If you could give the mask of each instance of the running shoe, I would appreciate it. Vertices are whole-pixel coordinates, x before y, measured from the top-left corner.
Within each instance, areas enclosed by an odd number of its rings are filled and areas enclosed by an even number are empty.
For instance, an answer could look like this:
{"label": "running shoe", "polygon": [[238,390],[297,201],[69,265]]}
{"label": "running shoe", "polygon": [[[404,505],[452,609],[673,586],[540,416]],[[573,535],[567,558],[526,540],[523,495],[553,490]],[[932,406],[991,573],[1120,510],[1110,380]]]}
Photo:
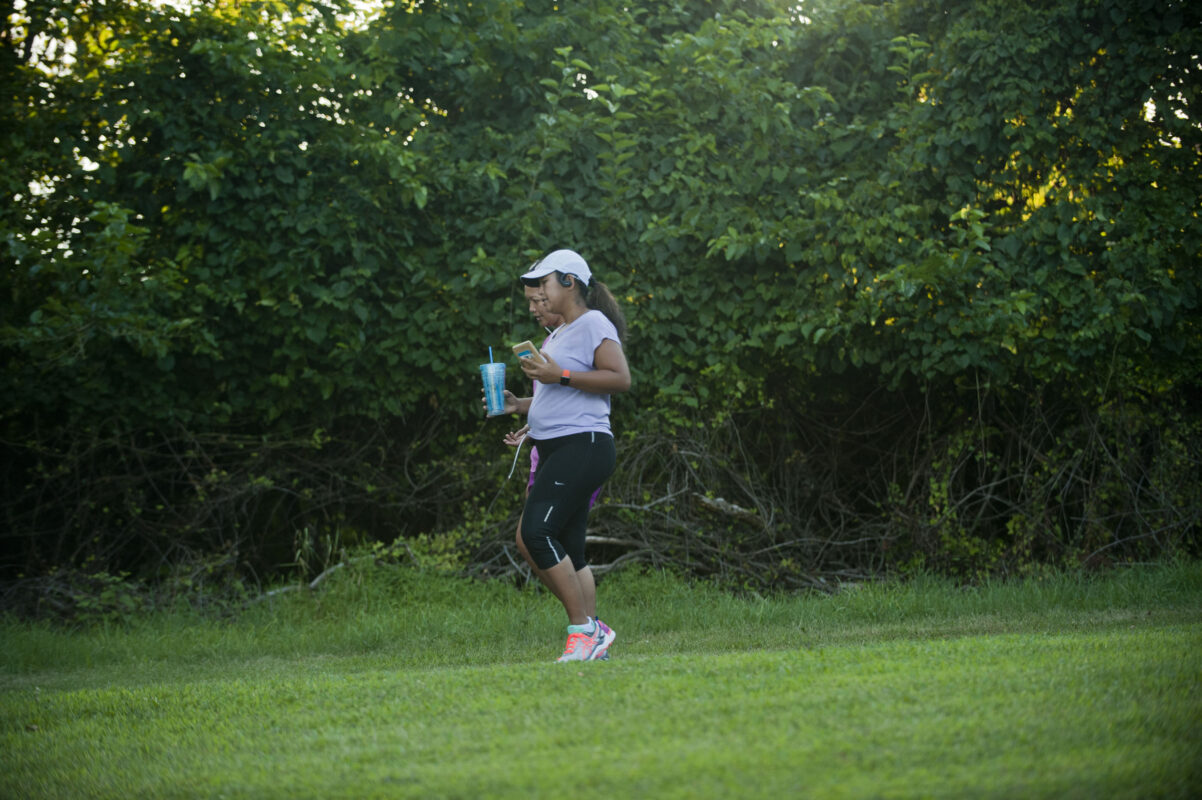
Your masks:
{"label": "running shoe", "polygon": [[608,650],[610,646],[616,639],[616,633],[608,626],[598,618],[595,618],[597,629],[595,636],[595,644],[589,660],[608,660],[609,657]]}
{"label": "running shoe", "polygon": [[[596,634],[592,636],[585,633],[570,633],[567,638],[563,655],[557,659],[557,662],[584,661],[589,660],[595,650],[598,639]],[[600,634],[600,627],[596,633]]]}

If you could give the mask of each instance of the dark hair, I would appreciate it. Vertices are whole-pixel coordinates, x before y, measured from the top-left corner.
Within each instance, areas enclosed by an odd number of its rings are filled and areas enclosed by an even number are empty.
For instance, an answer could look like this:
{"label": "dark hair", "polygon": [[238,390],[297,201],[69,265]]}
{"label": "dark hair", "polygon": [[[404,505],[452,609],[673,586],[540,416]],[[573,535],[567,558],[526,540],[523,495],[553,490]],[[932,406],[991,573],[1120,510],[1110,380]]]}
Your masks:
{"label": "dark hair", "polygon": [[605,284],[594,279],[587,286],[577,280],[577,283],[581,288],[586,304],[591,309],[601,311],[617,329],[619,340],[624,340],[626,331],[626,322],[616,299]]}

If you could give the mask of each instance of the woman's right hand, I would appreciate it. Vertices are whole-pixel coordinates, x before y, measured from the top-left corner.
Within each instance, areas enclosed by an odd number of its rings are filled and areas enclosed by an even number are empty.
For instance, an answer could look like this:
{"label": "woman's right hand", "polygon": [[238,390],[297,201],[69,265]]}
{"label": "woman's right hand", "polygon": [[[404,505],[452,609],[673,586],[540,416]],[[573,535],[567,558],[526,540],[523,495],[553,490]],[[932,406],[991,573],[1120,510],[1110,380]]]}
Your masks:
{"label": "woman's right hand", "polygon": [[508,390],[504,390],[503,395],[504,405],[503,414],[516,414],[520,413],[519,399],[513,393]]}
{"label": "woman's right hand", "polygon": [[508,390],[504,390],[503,395],[504,404],[501,414],[491,415],[488,412],[487,400],[483,390],[481,390],[482,406],[486,417],[520,413],[520,408],[517,397],[513,393]]}

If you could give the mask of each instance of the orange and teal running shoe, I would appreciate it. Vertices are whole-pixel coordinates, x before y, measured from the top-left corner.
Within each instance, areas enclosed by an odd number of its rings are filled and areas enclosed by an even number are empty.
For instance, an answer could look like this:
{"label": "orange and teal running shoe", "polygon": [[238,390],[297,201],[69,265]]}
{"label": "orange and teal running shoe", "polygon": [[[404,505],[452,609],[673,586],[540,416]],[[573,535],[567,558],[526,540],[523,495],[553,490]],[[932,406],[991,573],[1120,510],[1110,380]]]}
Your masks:
{"label": "orange and teal running shoe", "polygon": [[[588,661],[595,649],[597,638],[597,634],[591,635],[577,632],[568,634],[563,655],[557,659],[557,662]],[[598,626],[598,635],[600,630]]]}

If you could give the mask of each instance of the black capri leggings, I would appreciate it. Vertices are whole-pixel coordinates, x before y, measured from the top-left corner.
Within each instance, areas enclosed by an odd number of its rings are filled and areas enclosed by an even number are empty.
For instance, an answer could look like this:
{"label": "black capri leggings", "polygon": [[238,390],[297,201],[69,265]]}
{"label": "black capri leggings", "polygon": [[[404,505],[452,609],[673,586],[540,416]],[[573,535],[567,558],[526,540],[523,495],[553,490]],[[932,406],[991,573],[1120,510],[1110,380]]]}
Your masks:
{"label": "black capri leggings", "polygon": [[534,442],[539,451],[539,464],[524,509],[522,523],[522,540],[540,570],[552,568],[567,556],[578,571],[586,566],[585,541],[590,496],[613,472],[616,462],[616,453],[613,436],[602,432],[587,432]]}

